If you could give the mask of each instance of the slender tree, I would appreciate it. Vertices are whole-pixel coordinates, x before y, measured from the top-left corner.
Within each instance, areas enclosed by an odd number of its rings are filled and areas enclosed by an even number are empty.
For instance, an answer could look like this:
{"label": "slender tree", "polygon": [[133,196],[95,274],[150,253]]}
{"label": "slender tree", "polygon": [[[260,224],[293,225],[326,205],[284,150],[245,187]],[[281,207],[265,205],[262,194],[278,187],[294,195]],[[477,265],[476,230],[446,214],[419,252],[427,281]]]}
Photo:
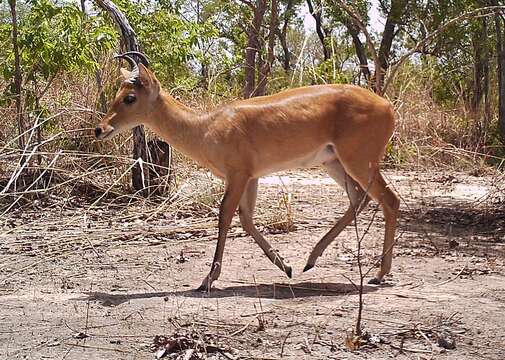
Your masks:
{"label": "slender tree", "polygon": [[256,96],[256,69],[257,57],[261,48],[261,44],[260,35],[265,13],[267,8],[267,0],[256,0],[254,4],[251,0],[239,0],[243,3],[248,6],[252,14],[252,21],[246,31],[247,39],[247,43],[245,51],[245,75],[244,94],[244,98],[248,98]]}
{"label": "slender tree", "polygon": [[12,24],[12,42],[14,58],[14,87],[16,110],[16,118],[18,130],[18,145],[21,150],[25,147],[24,135],[23,134],[25,130],[24,123],[22,108],[22,98],[21,94],[22,88],[22,76],[20,62],[20,58],[18,42],[18,28],[16,6],[16,0],[9,0],[10,11]]}
{"label": "slender tree", "polygon": [[310,13],[314,19],[316,24],[316,32],[321,43],[323,54],[324,60],[328,60],[330,57],[330,52],[328,48],[327,39],[330,36],[328,31],[323,24],[322,15],[323,5],[320,0],[306,0],[308,8]]}
{"label": "slender tree", "polygon": [[277,26],[275,30],[281,46],[283,51],[282,62],[283,69],[287,73],[291,70],[291,52],[288,45],[287,38],[287,34],[288,28],[292,19],[294,15],[294,0],[287,0],[286,2],[284,11],[282,17],[282,26]]}
{"label": "slender tree", "polygon": [[497,51],[498,92],[499,111],[498,116],[501,142],[505,147],[505,46],[504,41],[505,36],[504,32],[505,30],[503,14],[499,11],[496,11],[495,16],[496,47]]}
{"label": "slender tree", "polygon": [[409,0],[392,0],[389,9],[384,4],[382,7],[384,12],[387,14],[386,21],[382,35],[378,53],[379,62],[381,67],[381,71],[385,73],[389,67],[390,55],[394,38],[398,34],[403,15],[405,14]]}
{"label": "slender tree", "polygon": [[277,0],[271,0],[271,6],[270,21],[268,37],[268,44],[267,48],[266,59],[259,70],[259,77],[257,91],[257,96],[265,95],[266,91],[267,81],[272,69],[272,67],[274,60],[275,31],[277,29],[278,13],[278,7]]}
{"label": "slender tree", "polygon": [[[125,49],[128,51],[139,51],[140,49],[135,33],[128,20],[116,5],[111,0],[96,0],[97,4],[111,16],[115,24],[120,30]],[[132,130],[133,140],[133,159],[135,160],[140,159],[147,162],[148,156],[146,145],[145,133],[143,126],[137,126]],[[141,162],[137,162],[132,169],[132,185],[134,189],[144,194],[148,193],[144,190],[149,182],[147,169]]]}

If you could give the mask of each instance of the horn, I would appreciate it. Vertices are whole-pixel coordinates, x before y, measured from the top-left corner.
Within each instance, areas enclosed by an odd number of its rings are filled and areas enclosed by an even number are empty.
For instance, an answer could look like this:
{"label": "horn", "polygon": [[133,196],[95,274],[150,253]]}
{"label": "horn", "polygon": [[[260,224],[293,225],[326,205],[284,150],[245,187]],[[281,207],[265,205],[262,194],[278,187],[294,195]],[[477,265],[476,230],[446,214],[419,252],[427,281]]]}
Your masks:
{"label": "horn", "polygon": [[124,59],[129,63],[132,68],[131,73],[131,78],[127,81],[134,84],[138,84],[139,80],[138,78],[139,76],[139,69],[137,63],[129,56],[125,54],[118,54],[114,55],[113,59]]}
{"label": "horn", "polygon": [[149,61],[146,55],[140,52],[136,51],[129,51],[123,54],[124,55],[134,55],[138,57],[144,66],[148,67],[149,65]]}
{"label": "horn", "polygon": [[137,67],[138,67],[136,62],[129,56],[126,54],[117,54],[112,57],[115,59],[125,59],[129,64],[132,68],[132,71],[135,71]]}

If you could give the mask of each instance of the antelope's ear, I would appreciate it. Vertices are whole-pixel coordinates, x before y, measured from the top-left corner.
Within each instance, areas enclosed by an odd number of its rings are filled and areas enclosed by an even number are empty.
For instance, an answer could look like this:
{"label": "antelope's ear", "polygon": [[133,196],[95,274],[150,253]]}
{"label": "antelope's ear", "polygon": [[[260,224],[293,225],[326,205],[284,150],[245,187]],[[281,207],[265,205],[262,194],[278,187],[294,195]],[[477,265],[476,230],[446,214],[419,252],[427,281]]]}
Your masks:
{"label": "antelope's ear", "polygon": [[142,86],[147,89],[153,94],[158,94],[160,90],[160,85],[154,74],[147,68],[141,63],[139,63],[138,66],[139,74],[138,78]]}
{"label": "antelope's ear", "polygon": [[127,80],[131,78],[131,72],[128,70],[124,68],[120,68],[121,75],[123,79],[123,80]]}

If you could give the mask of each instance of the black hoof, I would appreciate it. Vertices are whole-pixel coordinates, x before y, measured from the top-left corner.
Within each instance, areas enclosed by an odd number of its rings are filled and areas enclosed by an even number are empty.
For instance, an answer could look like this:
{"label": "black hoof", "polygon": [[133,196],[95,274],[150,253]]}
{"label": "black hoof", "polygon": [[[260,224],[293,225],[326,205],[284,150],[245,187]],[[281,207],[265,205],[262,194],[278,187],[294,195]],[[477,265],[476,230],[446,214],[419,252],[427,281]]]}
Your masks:
{"label": "black hoof", "polygon": [[210,293],[210,288],[205,285],[201,284],[203,285],[201,285],[194,291],[205,293]]}
{"label": "black hoof", "polygon": [[290,267],[286,267],[285,270],[286,275],[291,279],[292,277],[292,268]]}
{"label": "black hoof", "polygon": [[373,278],[368,281],[368,284],[376,285],[380,285],[382,281],[383,280],[381,280],[376,277]]}
{"label": "black hoof", "polygon": [[305,272],[313,268],[315,266],[312,264],[306,264],[306,265],[303,270],[303,272]]}

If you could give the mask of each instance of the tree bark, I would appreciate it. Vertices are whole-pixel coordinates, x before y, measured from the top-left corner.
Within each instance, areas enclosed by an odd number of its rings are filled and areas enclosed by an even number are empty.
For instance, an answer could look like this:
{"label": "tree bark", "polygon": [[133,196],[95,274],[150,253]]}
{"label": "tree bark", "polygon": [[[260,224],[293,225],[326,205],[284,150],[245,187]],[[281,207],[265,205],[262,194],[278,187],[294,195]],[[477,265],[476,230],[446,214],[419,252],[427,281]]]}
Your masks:
{"label": "tree bark", "polygon": [[[245,75],[244,94],[244,98],[248,98],[256,96],[256,80],[257,56],[261,49],[260,37],[261,27],[267,6],[267,0],[257,0],[255,5],[248,1],[246,2],[251,8],[253,13],[253,17],[251,25],[247,31],[247,46],[245,52]],[[262,66],[261,62],[259,66]]]}
{"label": "tree bark", "polygon": [[484,30],[479,23],[479,28],[474,31],[472,35],[473,55],[474,59],[472,92],[470,102],[470,109],[474,116],[478,117],[483,96],[483,82],[485,63],[486,59],[484,58],[486,45],[485,44]]}
{"label": "tree bark", "polygon": [[385,25],[378,53],[380,65],[383,73],[388,69],[389,65],[389,59],[391,47],[395,32],[395,28],[396,24],[394,19],[391,18],[392,10],[388,16]]}
{"label": "tree bark", "polygon": [[347,22],[346,26],[352,38],[355,49],[356,54],[358,58],[360,66],[360,71],[364,77],[366,82],[370,85],[371,74],[370,71],[368,61],[366,54],[365,48],[359,37],[360,30],[351,22]]}
{"label": "tree bark", "polygon": [[276,28],[276,33],[279,39],[281,46],[283,50],[283,57],[282,62],[284,71],[287,73],[291,70],[291,53],[288,46],[287,41],[287,31],[288,27],[292,14],[293,0],[288,0],[286,6],[283,16],[283,24],[282,29]]}
{"label": "tree bark", "polygon": [[[127,51],[139,51],[140,49],[133,29],[124,15],[112,1],[108,0],[96,0],[97,5],[107,12],[112,18],[114,22],[119,29],[121,33],[124,45]],[[136,127],[132,130],[133,140],[133,160],[149,161],[146,147],[145,133],[142,125]],[[147,194],[146,188],[149,186],[149,173],[146,167],[141,163],[137,162],[132,169],[132,185],[134,189],[144,195]]]}
{"label": "tree bark", "polygon": [[277,27],[278,13],[277,0],[271,0],[271,13],[268,39],[267,58],[260,70],[259,75],[258,88],[257,92],[257,96],[265,95],[266,91],[266,87],[268,78],[271,72],[271,70],[274,60],[275,33]]}
{"label": "tree bark", "polygon": [[316,4],[320,6],[315,10],[311,0],[306,0],[308,6],[309,12],[315,20],[316,24],[316,32],[320,40],[322,47],[323,54],[324,60],[328,60],[330,57],[330,53],[327,46],[326,41],[328,34],[322,23],[322,8],[321,4]]}
{"label": "tree bark", "polygon": [[[378,53],[378,58],[381,69],[374,69],[376,73],[375,77],[378,78],[377,73],[378,70],[381,72],[380,78],[383,79],[385,74],[389,67],[390,54],[393,40],[396,35],[396,26],[399,22],[401,17],[408,2],[408,0],[391,0],[391,7],[387,17]],[[382,93],[383,82],[378,83],[376,91]]]}
{"label": "tree bark", "polygon": [[10,11],[11,15],[12,25],[12,41],[14,57],[14,88],[15,94],[16,114],[16,118],[18,130],[18,145],[20,149],[24,149],[25,145],[25,138],[23,134],[25,130],[22,106],[21,90],[22,86],[22,76],[20,62],[20,57],[17,37],[18,33],[17,27],[17,23],[16,0],[9,0]]}
{"label": "tree bark", "polygon": [[500,138],[501,142],[505,147],[505,60],[504,31],[504,22],[501,15],[498,11],[495,15],[496,46],[497,50],[498,84],[499,108],[499,122]]}
{"label": "tree bark", "polygon": [[487,42],[488,34],[487,18],[476,19],[480,22],[478,27],[472,35],[472,42],[474,54],[473,90],[470,104],[471,106],[471,111],[476,120],[482,120],[477,123],[478,124],[483,135],[488,131],[491,114],[489,95],[489,50]]}

